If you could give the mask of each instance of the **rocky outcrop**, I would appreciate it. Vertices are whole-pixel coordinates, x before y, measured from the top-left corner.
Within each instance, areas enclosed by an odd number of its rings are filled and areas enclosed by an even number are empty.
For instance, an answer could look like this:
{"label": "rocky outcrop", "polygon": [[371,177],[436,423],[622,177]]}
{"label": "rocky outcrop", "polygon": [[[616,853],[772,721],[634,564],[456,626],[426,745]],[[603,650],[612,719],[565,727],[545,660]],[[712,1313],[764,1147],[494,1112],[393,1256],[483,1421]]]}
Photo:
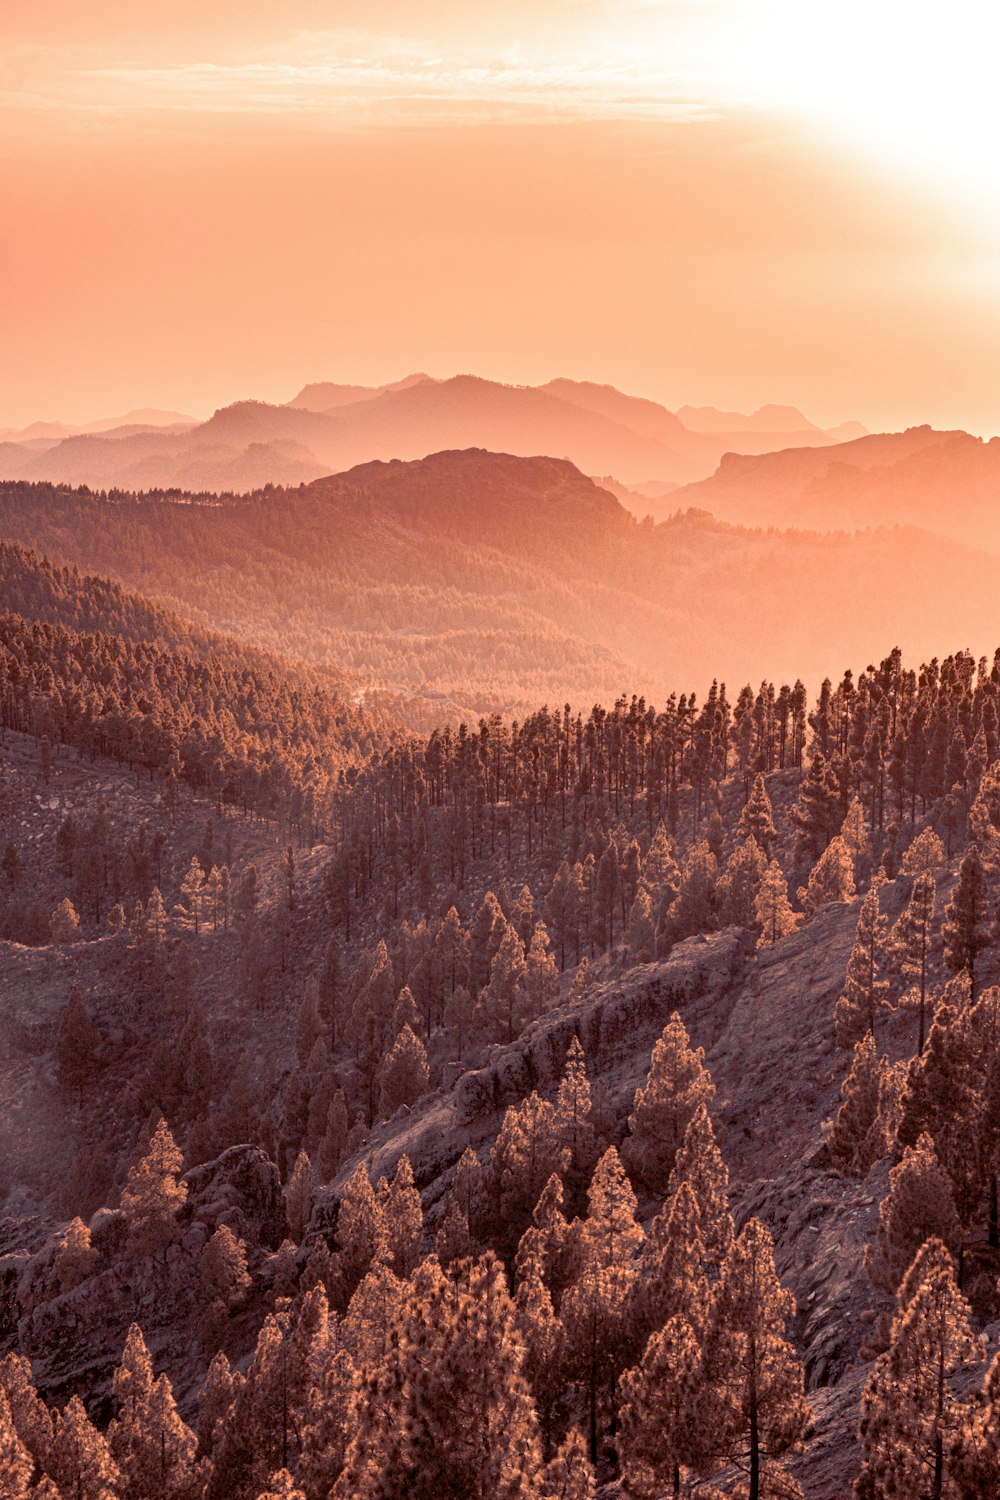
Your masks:
{"label": "rocky outcrop", "polygon": [[261,1149],[248,1145],[238,1145],[230,1148],[216,1159],[192,1169],[182,1178],[189,1190],[185,1212],[194,1221],[207,1226],[211,1231],[224,1224],[249,1245],[275,1249],[286,1234],[285,1206],[277,1167]]}

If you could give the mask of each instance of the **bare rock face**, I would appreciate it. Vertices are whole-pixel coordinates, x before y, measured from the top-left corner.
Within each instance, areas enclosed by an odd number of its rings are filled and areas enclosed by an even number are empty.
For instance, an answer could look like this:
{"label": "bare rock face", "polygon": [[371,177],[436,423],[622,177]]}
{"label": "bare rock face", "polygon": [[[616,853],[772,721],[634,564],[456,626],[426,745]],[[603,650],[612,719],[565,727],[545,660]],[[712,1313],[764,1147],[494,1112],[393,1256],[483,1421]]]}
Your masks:
{"label": "bare rock face", "polygon": [[486,1067],[465,1074],[456,1088],[456,1118],[463,1124],[522,1100],[532,1089],[547,1093],[558,1086],[571,1040],[580,1038],[592,1075],[605,1078],[648,1042],[650,1049],[674,1010],[718,1018],[721,998],[731,991],[750,954],[746,934],[735,928],[703,937],[692,938],[676,946],[667,960],[631,968],[617,981],[597,985],[572,1008],[566,1008],[533,1024],[512,1044],[499,1050]]}
{"label": "bare rock face", "polygon": [[277,1248],[286,1233],[285,1206],[277,1167],[261,1149],[248,1145],[235,1145],[216,1159],[192,1169],[182,1178],[189,1190],[185,1211],[192,1219],[208,1226],[212,1230],[224,1224],[249,1245]]}
{"label": "bare rock face", "polygon": [[30,1258],[28,1251],[18,1251],[0,1256],[0,1347],[6,1345],[16,1332],[19,1313],[19,1301],[18,1294],[22,1276]]}

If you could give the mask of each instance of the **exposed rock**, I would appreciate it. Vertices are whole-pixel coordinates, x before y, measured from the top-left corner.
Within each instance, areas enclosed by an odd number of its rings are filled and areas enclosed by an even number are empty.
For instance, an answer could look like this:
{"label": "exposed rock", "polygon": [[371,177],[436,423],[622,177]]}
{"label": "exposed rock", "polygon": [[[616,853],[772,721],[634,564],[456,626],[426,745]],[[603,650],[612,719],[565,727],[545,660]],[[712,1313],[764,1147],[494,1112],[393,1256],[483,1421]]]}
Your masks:
{"label": "exposed rock", "polygon": [[276,1248],[286,1233],[285,1206],[277,1167],[261,1149],[247,1145],[238,1145],[230,1148],[216,1159],[190,1170],[183,1179],[188,1188],[186,1213],[213,1229],[224,1223],[239,1237],[249,1244]]}

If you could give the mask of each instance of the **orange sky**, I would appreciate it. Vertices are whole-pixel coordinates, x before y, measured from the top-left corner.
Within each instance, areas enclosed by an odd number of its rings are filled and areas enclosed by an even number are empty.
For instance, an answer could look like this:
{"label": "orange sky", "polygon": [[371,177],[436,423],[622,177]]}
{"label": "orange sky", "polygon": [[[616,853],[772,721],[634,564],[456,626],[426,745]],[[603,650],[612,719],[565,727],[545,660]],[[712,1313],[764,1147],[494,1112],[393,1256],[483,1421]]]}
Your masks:
{"label": "orange sky", "polygon": [[202,413],[242,395],[283,401],[308,379],[387,381],[415,369],[535,382],[560,374],[602,380],[666,401],[750,409],[766,401],[796,402],[821,423],[856,417],[875,427],[927,421],[1000,431],[1000,199],[992,158],[1000,117],[989,74],[999,27],[971,0],[955,0],[943,35],[939,8],[886,0],[803,6],[800,0],[486,0],[477,8],[452,0],[147,1],[5,0],[0,12],[0,149],[4,234],[0,238],[0,427],[43,418],[80,421],[146,404]]}

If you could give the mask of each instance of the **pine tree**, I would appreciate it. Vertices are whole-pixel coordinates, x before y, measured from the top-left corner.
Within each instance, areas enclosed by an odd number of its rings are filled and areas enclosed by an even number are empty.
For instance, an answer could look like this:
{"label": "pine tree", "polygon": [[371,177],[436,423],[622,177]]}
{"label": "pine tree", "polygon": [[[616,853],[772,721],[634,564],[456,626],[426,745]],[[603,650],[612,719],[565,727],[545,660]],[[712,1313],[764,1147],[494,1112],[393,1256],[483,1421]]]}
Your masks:
{"label": "pine tree", "polygon": [[411,1288],[404,1282],[381,1260],[376,1260],[353,1292],[347,1310],[339,1326],[339,1340],[349,1354],[362,1380],[369,1381],[374,1377],[395,1345],[402,1316],[411,1296]]}
{"label": "pine tree", "polygon": [[115,1500],[120,1491],[121,1475],[111,1455],[107,1441],[91,1422],[79,1397],[74,1394],[60,1413],[55,1415],[53,1439],[47,1469],[62,1494],[75,1500]]}
{"label": "pine tree", "polygon": [[66,1004],[60,1017],[56,1049],[56,1074],[60,1087],[68,1094],[75,1094],[78,1106],[82,1107],[84,1088],[94,1080],[97,1068],[97,1041],[87,1008],[77,983],[74,979]]}
{"label": "pine tree", "polygon": [[995,1051],[998,1029],[992,991],[987,991],[974,1008],[960,1011],[943,999],[937,1009],[924,1054],[910,1063],[897,1129],[899,1147],[913,1146],[925,1132],[933,1139],[936,1157],[949,1176],[959,1217],[968,1223],[976,1211],[988,1173],[988,1165],[984,1155],[984,1087],[989,1059]]}
{"label": "pine tree", "polygon": [[476,1020],[484,1038],[489,1041],[510,1042],[520,1031],[522,987],[526,964],[523,947],[516,929],[508,923],[504,925],[501,938],[491,962],[489,980],[479,995],[476,1007]]}
{"label": "pine tree", "polygon": [[336,1235],[346,1301],[368,1271],[374,1261],[386,1253],[387,1235],[383,1212],[378,1203],[365,1164],[360,1163],[346,1185],[339,1206]]}
{"label": "pine tree", "polygon": [[661,821],[657,827],[642,865],[640,885],[650,896],[654,928],[658,926],[666,910],[672,905],[680,886],[680,871],[674,858],[670,839]]}
{"label": "pine tree", "polygon": [[720,926],[735,925],[750,929],[757,925],[757,903],[768,867],[766,855],[751,835],[744,843],[736,848],[724,868],[718,883],[718,905]]}
{"label": "pine tree", "polygon": [[693,934],[711,931],[717,924],[717,860],[706,841],[701,841],[692,848],[684,865],[677,895],[669,910],[668,919],[670,939],[675,942]]}
{"label": "pine tree", "polygon": [[731,1246],[734,1235],[734,1225],[729,1206],[729,1174],[718,1146],[706,1103],[703,1099],[695,1108],[674,1162],[667,1186],[667,1203],[673,1199],[682,1185],[686,1184],[692,1191],[697,1208],[704,1263],[715,1279]]}
{"label": "pine tree", "polygon": [[545,1500],[594,1500],[596,1493],[596,1482],[593,1468],[588,1459],[585,1440],[577,1429],[573,1428],[569,1432],[553,1458],[545,1467],[542,1488]]}
{"label": "pine tree", "polygon": [[298,1476],[307,1500],[326,1500],[342,1471],[348,1446],[356,1425],[359,1394],[358,1372],[350,1353],[341,1346],[338,1334],[331,1325],[313,1338],[308,1351],[309,1380],[305,1400],[300,1410],[300,1448]]}
{"label": "pine tree", "polygon": [[405,1493],[409,1500],[436,1500],[448,1494],[474,1500],[537,1500],[542,1473],[537,1421],[523,1372],[523,1352],[501,1265],[493,1255],[464,1265],[455,1279],[445,1278],[434,1260],[425,1261],[414,1275],[413,1290],[402,1318],[395,1350],[366,1393],[345,1468],[333,1492],[334,1500],[366,1500]]}
{"label": "pine tree", "polygon": [[787,884],[778,861],[772,858],[763,876],[755,902],[755,919],[761,930],[757,945],[758,949],[773,945],[796,930],[802,919],[801,915],[794,912],[789,901]]}
{"label": "pine tree", "polygon": [[565,1170],[567,1185],[571,1194],[578,1196],[589,1177],[595,1163],[597,1150],[592,1114],[592,1103],[584,1052],[578,1037],[574,1036],[568,1048],[565,1066],[556,1101],[555,1122],[558,1135],[568,1154],[568,1160]]}
{"label": "pine tree", "polygon": [[307,1500],[304,1491],[298,1487],[287,1469],[283,1468],[273,1474],[265,1489],[258,1494],[257,1500]]}
{"label": "pine tree", "polygon": [[488,890],[471,924],[468,936],[469,988],[473,994],[478,994],[489,981],[491,965],[508,925],[495,894]]}
{"label": "pine tree", "polygon": [[859,797],[855,794],[851,799],[839,833],[851,855],[854,878],[857,884],[862,879],[871,848],[864,812]]}
{"label": "pine tree", "polygon": [[914,982],[919,1016],[918,1039],[918,1055],[923,1052],[926,1024],[925,1019],[928,963],[932,950],[933,936],[932,927],[935,909],[936,889],[933,876],[926,871],[917,875],[912,886],[909,903],[893,926],[889,941],[889,952],[904,978]]}
{"label": "pine tree", "polygon": [[92,1247],[89,1227],[78,1217],[74,1217],[67,1225],[60,1236],[54,1268],[61,1292],[72,1291],[93,1275],[98,1258],[97,1251]]}
{"label": "pine tree", "polygon": [[444,1012],[444,1025],[454,1043],[457,1057],[460,1062],[463,1058],[465,1043],[472,1028],[475,1007],[469,991],[462,985],[457,985],[446,1000]]}
{"label": "pine tree", "polygon": [[212,1455],[219,1426],[233,1405],[244,1378],[239,1372],[233,1372],[225,1355],[219,1351],[212,1359],[198,1398],[198,1432],[199,1448],[202,1454]]}
{"label": "pine tree", "polygon": [[709,1103],[714,1093],[714,1086],[703,1064],[703,1048],[692,1049],[679,1013],[674,1012],[652,1052],[650,1068],[645,1084],[637,1090],[628,1123],[630,1134],[623,1147],[623,1156],[627,1166],[654,1191],[664,1190],[689,1123],[699,1103]]}
{"label": "pine tree", "polygon": [[630,964],[644,964],[652,961],[656,954],[656,930],[653,918],[652,902],[649,892],[641,885],[630,910],[625,937]]}
{"label": "pine tree", "polygon": [[423,1226],[423,1214],[421,1196],[415,1185],[410,1158],[404,1154],[399,1158],[393,1178],[381,1205],[386,1232],[386,1251],[389,1261],[398,1276],[408,1276],[416,1263]]}
{"label": "pine tree", "polygon": [[679,1497],[685,1471],[703,1472],[711,1465],[713,1436],[708,1418],[709,1403],[701,1343],[695,1330],[682,1316],[672,1316],[648,1341],[640,1365],[626,1372],[621,1382],[620,1441],[624,1478],[629,1494],[640,1500],[656,1500],[668,1493]]}
{"label": "pine tree", "polygon": [[399,1033],[391,1049],[384,1058],[378,1074],[380,1113],[383,1118],[390,1118],[401,1106],[411,1107],[429,1088],[429,1072],[426,1049],[418,1037],[407,1024]]}
{"label": "pine tree", "polygon": [[559,972],[554,958],[550,951],[550,943],[548,933],[544,923],[538,922],[533,927],[525,959],[525,966],[521,983],[518,1025],[519,1030],[550,1011],[559,1002]]}
{"label": "pine tree", "polygon": [[734,1243],[722,1269],[706,1345],[706,1368],[713,1385],[720,1455],[737,1464],[748,1475],[747,1500],[760,1500],[765,1469],[780,1472],[780,1459],[801,1441],[810,1413],[804,1397],[804,1371],[798,1356],[784,1334],[795,1309],[794,1297],[780,1285],[774,1266],[773,1239],[764,1225],[752,1217]]}
{"label": "pine tree", "polygon": [[862,901],[852,950],[848,964],[844,989],[835,1007],[836,1043],[842,1047],[852,1046],[868,1032],[874,1034],[876,1014],[888,1002],[889,982],[877,976],[886,963],[888,923],[879,908],[879,893],[881,882],[876,878]]}
{"label": "pine tree", "polygon": [[766,790],[763,774],[757,772],[750,796],[742,810],[738,824],[738,832],[745,841],[753,840],[768,860],[777,832],[773,820],[773,808]]}
{"label": "pine tree", "polygon": [[345,1159],[349,1125],[346,1097],[342,1089],[337,1089],[334,1093],[329,1106],[324,1132],[319,1144],[317,1159],[319,1181],[326,1184],[334,1177]]}
{"label": "pine tree", "polygon": [[643,1248],[642,1272],[633,1290],[634,1320],[633,1340],[637,1339],[640,1352],[646,1339],[673,1317],[681,1317],[693,1329],[700,1343],[704,1339],[711,1302],[711,1294],[706,1269],[708,1263],[698,1204],[694,1191],[687,1182],[681,1182],[664,1204],[661,1212],[654,1220],[649,1238]]}
{"label": "pine tree", "polygon": [[955,973],[965,970],[968,974],[972,999],[975,999],[975,967],[978,956],[991,940],[989,904],[985,876],[977,845],[971,844],[962,860],[954,895],[945,908],[942,930],[945,963]]}
{"label": "pine tree", "polygon": [[515,1312],[517,1331],[524,1347],[524,1373],[532,1393],[538,1415],[544,1453],[549,1455],[554,1436],[565,1417],[565,1330],[554,1309],[552,1297],[543,1277],[541,1264],[536,1256],[527,1262],[519,1276],[515,1298]]}
{"label": "pine tree", "polygon": [[979,1401],[964,1418],[952,1443],[950,1455],[950,1472],[964,1500],[988,1500],[1000,1493],[1000,1352],[989,1364]]}
{"label": "pine tree", "polygon": [[840,821],[840,790],[837,777],[822,751],[816,751],[808,773],[801,783],[798,802],[790,810],[789,817],[796,831],[797,864],[804,865],[815,864],[820,858],[835,834]]}
{"label": "pine tree", "polygon": [[10,1405],[5,1391],[0,1383],[0,1474],[3,1478],[5,1500],[29,1500],[33,1465],[31,1457],[15,1429]]}
{"label": "pine tree", "polygon": [[979,1356],[979,1344],[972,1334],[969,1305],[956,1287],[952,1262],[943,1243],[932,1241],[925,1246],[901,1289],[888,1349],[877,1361],[863,1392],[859,1430],[862,1460],[856,1491],[861,1500],[880,1500],[881,1495],[917,1496],[940,1500],[957,1493],[948,1473],[952,1450],[965,1428],[965,1410],[952,1385],[953,1376]]}
{"label": "pine tree", "polygon": [[620,904],[621,888],[621,871],[618,847],[612,838],[604,851],[597,866],[593,887],[594,907],[594,919],[593,930],[601,947],[607,950],[613,949],[616,929],[616,914]]}
{"label": "pine tree", "polygon": [[597,1260],[590,1260],[580,1275],[562,1296],[560,1314],[566,1333],[566,1364],[579,1398],[588,1415],[590,1461],[595,1464],[599,1457],[601,1432],[610,1424],[613,1390],[622,1371],[627,1349],[632,1307],[631,1297],[636,1275],[634,1266],[622,1264],[602,1266]]}
{"label": "pine tree", "polygon": [[11,1353],[0,1359],[0,1389],[7,1401],[13,1428],[24,1447],[36,1471],[44,1469],[49,1465],[54,1428],[53,1415],[38,1395],[34,1385],[31,1366],[24,1356]]}
{"label": "pine tree", "polygon": [[180,926],[192,931],[196,937],[200,931],[203,911],[205,876],[197,855],[193,855],[187,872],[181,884],[182,901],[175,906],[174,912]]}
{"label": "pine tree", "polygon": [[227,1225],[220,1225],[203,1247],[199,1262],[199,1282],[205,1305],[202,1321],[203,1344],[214,1354],[221,1343],[231,1310],[239,1301],[252,1282],[248,1271],[245,1246]]}
{"label": "pine tree", "polygon": [[109,1449],[122,1475],[124,1493],[138,1500],[187,1500],[193,1491],[196,1438],[178,1414],[169,1380],[164,1374],[154,1380],[149,1353],[139,1327],[134,1323],[130,1328],[120,1364],[112,1381],[119,1414],[108,1430]]}
{"label": "pine tree", "polygon": [[937,1237],[948,1247],[959,1247],[961,1231],[950,1182],[935,1154],[932,1139],[924,1134],[915,1145],[906,1149],[900,1161],[889,1173],[889,1192],[880,1205],[878,1226],[874,1243],[866,1250],[865,1265],[873,1285],[890,1296],[895,1295],[906,1269],[925,1240]]}
{"label": "pine tree", "polygon": [[67,944],[77,941],[80,936],[80,921],[72,902],[68,897],[64,897],[53,910],[50,921],[51,940],[53,944]]}
{"label": "pine tree", "polygon": [[311,1213],[315,1184],[315,1178],[310,1159],[304,1151],[300,1151],[297,1156],[291,1176],[285,1188],[286,1211],[290,1232],[295,1243],[301,1243]]}
{"label": "pine tree", "polygon": [[399,993],[393,1013],[391,1023],[391,1035],[397,1038],[404,1026],[408,1026],[413,1033],[418,1036],[423,1026],[423,1021],[412,991],[408,985],[404,985]]}
{"label": "pine tree", "polygon": [[852,856],[842,838],[837,836],[829,844],[812,869],[805,888],[800,887],[797,893],[799,901],[809,915],[828,905],[843,903],[853,900],[855,893]]}
{"label": "pine tree", "polygon": [[137,940],[141,953],[150,958],[155,958],[160,954],[166,939],[168,920],[161,893],[158,887],[154,887],[144,910]]}
{"label": "pine tree", "polygon": [[482,1213],[486,1189],[485,1175],[481,1161],[472,1145],[466,1147],[455,1168],[451,1189],[467,1220],[470,1230],[474,1235]]}
{"label": "pine tree", "polygon": [[977,784],[968,779],[966,783],[970,791],[975,791],[975,798],[969,811],[968,825],[971,836],[981,852],[984,864],[992,875],[1000,866],[1000,762],[995,762],[983,774],[981,781]]}
{"label": "pine tree", "polygon": [[568,1163],[569,1153],[558,1124],[554,1106],[533,1092],[518,1106],[507,1109],[491,1153],[489,1171],[489,1187],[494,1209],[495,1230],[498,1235],[516,1239],[529,1219],[543,1189],[554,1172],[562,1177]]}
{"label": "pine tree", "polygon": [[854,1046],[852,1066],[841,1087],[841,1103],[829,1137],[830,1152],[835,1165],[847,1175],[864,1178],[874,1163],[885,1157],[890,1145],[882,1112],[883,1074],[887,1059],[879,1059],[873,1034],[868,1032]]}
{"label": "pine tree", "polygon": [[153,1134],[147,1153],[129,1171],[121,1202],[129,1228],[129,1244],[139,1256],[152,1256],[159,1252],[164,1254],[177,1237],[177,1213],[187,1198],[187,1186],[178,1178],[184,1161],[165,1122],[161,1117]]}
{"label": "pine tree", "polygon": [[204,917],[206,924],[211,921],[213,931],[217,931],[223,918],[223,880],[219,868],[213,863],[206,878],[203,893]]}
{"label": "pine tree", "polygon": [[915,875],[937,869],[945,863],[946,857],[944,846],[941,840],[931,827],[927,827],[913,840],[903,855],[901,863],[902,874]]}
{"label": "pine tree", "polygon": [[616,1149],[613,1145],[607,1149],[595,1167],[588,1195],[588,1214],[582,1229],[581,1246],[586,1263],[600,1270],[635,1265],[645,1235],[636,1217],[637,1201]]}
{"label": "pine tree", "polygon": [[583,1258],[581,1246],[583,1220],[574,1220],[571,1226],[563,1213],[564,1193],[561,1179],[553,1173],[540,1194],[532,1216],[532,1223],[525,1230],[518,1245],[515,1261],[516,1273],[519,1279],[535,1271],[541,1276],[557,1307],[561,1301],[562,1295],[568,1285],[580,1275]]}

